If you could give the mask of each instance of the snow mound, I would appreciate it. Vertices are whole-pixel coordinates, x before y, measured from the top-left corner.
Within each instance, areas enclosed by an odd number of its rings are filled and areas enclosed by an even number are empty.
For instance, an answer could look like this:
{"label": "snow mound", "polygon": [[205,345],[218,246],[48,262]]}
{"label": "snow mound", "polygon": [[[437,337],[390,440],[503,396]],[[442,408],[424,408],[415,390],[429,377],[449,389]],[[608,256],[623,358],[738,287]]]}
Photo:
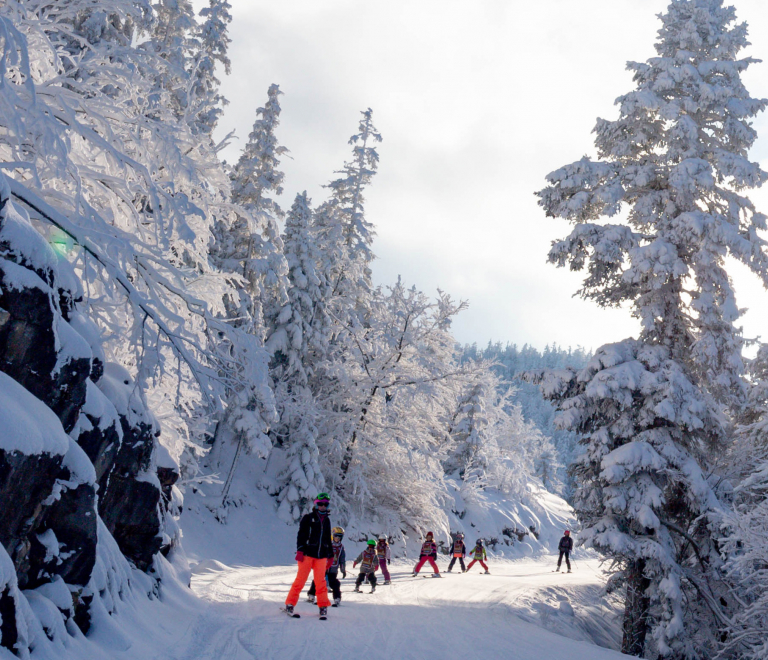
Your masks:
{"label": "snow mound", "polygon": [[63,430],[60,420],[50,408],[4,372],[0,372],[0,449],[10,453],[19,452],[25,455],[47,454],[64,456],[70,448],[70,439]]}

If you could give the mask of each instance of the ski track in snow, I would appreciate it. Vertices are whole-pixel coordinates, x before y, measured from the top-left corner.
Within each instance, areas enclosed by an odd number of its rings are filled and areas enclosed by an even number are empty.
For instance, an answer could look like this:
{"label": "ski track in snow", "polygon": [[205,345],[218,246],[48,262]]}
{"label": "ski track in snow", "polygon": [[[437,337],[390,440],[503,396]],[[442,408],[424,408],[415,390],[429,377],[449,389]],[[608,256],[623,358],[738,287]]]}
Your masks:
{"label": "ski track in snow", "polygon": [[[412,563],[392,563],[393,585],[385,586],[380,582],[374,595],[365,583],[361,595],[352,592],[357,571],[349,570],[347,579],[342,581],[342,606],[330,609],[327,622],[318,621],[318,607],[305,601],[306,587],[296,608],[302,619],[290,619],[280,610],[296,572],[293,566],[206,569],[193,577],[193,590],[207,605],[177,644],[155,657],[167,660],[249,660],[253,659],[318,660],[332,652],[338,658],[364,657],[368,660],[423,657],[462,658],[481,657],[490,652],[512,660],[527,660],[545,657],[567,657],[571,660],[610,660],[625,657],[620,653],[550,632],[561,624],[577,637],[579,629],[595,630],[594,613],[594,602],[601,582],[595,561],[580,560],[579,570],[569,575],[552,573],[553,559],[491,563],[492,575],[482,575],[477,564],[469,574],[451,573],[440,579],[411,577]],[[566,602],[565,610],[558,610],[555,604]],[[581,606],[593,606],[592,610],[579,611]],[[573,606],[575,614],[569,613],[568,606]]]}

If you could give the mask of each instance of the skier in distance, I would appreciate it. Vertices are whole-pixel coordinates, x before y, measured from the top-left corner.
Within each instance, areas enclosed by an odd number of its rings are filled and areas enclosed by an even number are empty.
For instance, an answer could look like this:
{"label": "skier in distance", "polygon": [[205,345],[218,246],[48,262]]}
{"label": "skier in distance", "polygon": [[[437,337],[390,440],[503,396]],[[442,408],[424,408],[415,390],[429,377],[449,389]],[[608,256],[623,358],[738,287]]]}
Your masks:
{"label": "skier in distance", "polygon": [[565,529],[563,537],[560,540],[558,545],[559,555],[556,571],[554,572],[559,572],[563,558],[564,556],[568,573],[571,573],[571,565],[569,559],[569,555],[573,548],[573,540],[570,536],[570,531]]}
{"label": "skier in distance", "polygon": [[489,574],[488,567],[483,560],[487,560],[487,554],[483,544],[483,539],[477,539],[476,544],[472,551],[470,553],[473,559],[466,568],[467,573],[475,563],[479,562],[481,566],[485,569],[485,574]]}
{"label": "skier in distance", "polygon": [[387,537],[380,534],[376,548],[379,564],[384,580],[384,585],[388,585],[391,584],[391,578],[388,570],[388,566],[391,560],[391,555]]}
{"label": "skier in distance", "polygon": [[354,591],[360,593],[360,587],[364,580],[367,578],[371,585],[371,593],[375,592],[377,581],[375,572],[379,564],[379,560],[377,555],[376,542],[373,538],[367,541],[367,546],[353,562],[353,569],[360,562],[360,573],[357,578]]}
{"label": "skier in distance", "polygon": [[464,542],[464,535],[462,532],[458,532],[452,546],[452,557],[448,567],[447,572],[451,572],[454,565],[457,559],[459,560],[462,572],[466,572],[466,567],[463,559],[466,557],[466,546]]}
{"label": "skier in distance", "polygon": [[321,619],[327,618],[327,609],[330,604],[325,577],[326,571],[334,556],[331,533],[331,524],[329,514],[329,495],[323,492],[316,497],[313,510],[301,518],[297,538],[296,560],[298,564],[298,571],[285,603],[285,611],[290,616],[294,616],[294,610],[310,572],[312,572]]}
{"label": "skier in distance", "polygon": [[434,540],[433,532],[429,531],[426,535],[425,540],[422,546],[420,554],[420,559],[415,568],[414,567],[413,577],[417,576],[424,563],[428,561],[433,569],[434,572],[433,577],[442,577],[435,561],[437,554],[437,546]]}

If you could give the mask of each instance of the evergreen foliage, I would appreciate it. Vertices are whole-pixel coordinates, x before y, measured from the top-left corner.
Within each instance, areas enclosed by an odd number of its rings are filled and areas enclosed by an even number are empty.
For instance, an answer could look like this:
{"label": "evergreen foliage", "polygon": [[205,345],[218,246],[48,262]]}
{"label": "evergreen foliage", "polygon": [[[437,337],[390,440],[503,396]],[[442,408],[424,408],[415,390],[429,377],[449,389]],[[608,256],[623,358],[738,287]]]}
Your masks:
{"label": "evergreen foliage", "polygon": [[[767,174],[746,155],[756,136],[749,122],[767,103],[749,96],[739,76],[754,60],[738,57],[746,43],[746,26],[735,22],[735,11],[718,0],[673,0],[662,17],[655,57],[644,63],[630,63],[637,89],[619,98],[619,120],[599,120],[595,129],[598,160],[586,158],[551,173],[539,200],[548,215],[569,220],[575,226],[567,238],[554,243],[548,259],[557,265],[587,272],[580,294],[606,307],[629,302],[642,327],[640,338],[602,347],[583,371],[534,375],[561,410],[560,424],[584,434],[584,452],[573,469],[578,483],[575,506],[584,523],[585,539],[617,561],[628,588],[623,651],[692,658],[711,655],[718,639],[706,633],[727,621],[718,598],[724,587],[717,543],[722,506],[708,478],[728,443],[727,415],[737,411],[744,399],[742,336],[735,324],[740,314],[726,267],[725,256],[735,257],[768,283],[765,242],[758,233],[766,222],[742,191],[763,184]],[[645,629],[651,632],[650,652],[646,649]],[[625,212],[625,221],[610,221]]]}

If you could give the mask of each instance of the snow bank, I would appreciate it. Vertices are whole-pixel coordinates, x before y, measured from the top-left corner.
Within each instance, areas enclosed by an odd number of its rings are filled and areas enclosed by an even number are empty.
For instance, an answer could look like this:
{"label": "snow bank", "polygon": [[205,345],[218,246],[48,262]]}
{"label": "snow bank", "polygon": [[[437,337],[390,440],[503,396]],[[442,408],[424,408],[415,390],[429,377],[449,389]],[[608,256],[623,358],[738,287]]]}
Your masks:
{"label": "snow bank", "polygon": [[0,449],[9,452],[20,452],[26,455],[45,454],[65,456],[70,448],[70,439],[63,430],[60,420],[53,411],[8,375],[0,371]]}

